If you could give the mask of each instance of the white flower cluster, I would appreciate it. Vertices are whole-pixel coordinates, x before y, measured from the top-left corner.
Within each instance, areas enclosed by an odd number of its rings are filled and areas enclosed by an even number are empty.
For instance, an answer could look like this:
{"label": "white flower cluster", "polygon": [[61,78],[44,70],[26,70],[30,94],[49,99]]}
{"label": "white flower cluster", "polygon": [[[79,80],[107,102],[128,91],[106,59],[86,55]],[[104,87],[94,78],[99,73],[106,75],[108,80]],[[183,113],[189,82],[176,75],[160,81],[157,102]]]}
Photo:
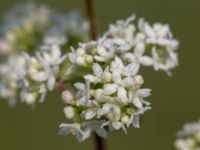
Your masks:
{"label": "white flower cluster", "polygon": [[3,35],[6,42],[9,48],[14,51],[18,50],[23,51],[32,52],[39,47],[44,44],[70,44],[70,46],[78,41],[84,41],[88,39],[88,25],[87,21],[83,20],[80,15],[76,12],[70,12],[66,15],[62,14],[52,10],[47,6],[43,5],[39,5],[31,3],[21,4],[16,6],[8,12],[5,16],[4,23],[1,28],[4,30]]}
{"label": "white flower cluster", "polygon": [[[10,103],[14,103],[16,98],[19,97],[21,101],[31,105],[37,102],[43,102],[48,91],[51,91],[62,84],[67,84],[68,90],[62,91],[62,98],[65,104],[64,113],[69,122],[60,125],[60,134],[66,134],[73,133],[80,142],[87,138],[94,132],[102,137],[106,137],[107,131],[122,130],[126,133],[128,128],[131,126],[138,128],[140,121],[140,116],[150,109],[150,103],[145,100],[150,95],[151,90],[147,88],[142,88],[144,81],[142,75],[139,73],[141,66],[152,66],[156,70],[162,70],[170,74],[171,69],[178,65],[178,60],[176,51],[178,47],[178,42],[172,35],[169,26],[158,23],[151,25],[142,19],[138,20],[138,25],[134,24],[135,16],[130,17],[124,21],[120,20],[110,26],[107,32],[96,41],[85,42],[88,40],[88,25],[81,17],[73,13],[66,16],[52,11],[48,7],[30,4],[17,7],[6,16],[5,25],[3,25],[3,32],[0,39],[0,54],[3,56],[0,65],[0,97],[6,98],[10,99]],[[78,42],[81,44],[75,47]]]}
{"label": "white flower cluster", "polygon": [[0,87],[0,97],[5,98],[3,99],[8,99],[8,101],[10,105],[14,105],[16,103],[15,99],[16,101],[17,92],[19,88],[18,86],[18,82],[17,82],[19,77],[25,73],[23,69],[25,66],[25,60],[20,56],[14,55],[9,57],[6,63],[2,63],[0,66],[0,82],[1,80]]}
{"label": "white flower cluster", "polygon": [[[161,70],[165,71],[169,74],[170,74],[170,70],[177,66],[178,64],[178,59],[176,51],[178,47],[179,43],[176,39],[174,39],[170,30],[169,25],[165,24],[157,23],[153,24],[152,26],[142,18],[143,19],[139,19],[138,24],[137,26],[132,23],[134,21],[135,17],[136,16],[132,16],[125,21],[119,21],[114,25],[110,25],[109,31],[105,34],[106,37],[110,37],[113,38],[114,42],[118,47],[118,49],[121,53],[125,53],[124,57],[133,62],[138,61],[143,65],[153,66],[156,71]],[[132,53],[127,53],[130,52]]]}
{"label": "white flower cluster", "polygon": [[52,11],[48,6],[42,6],[30,3],[26,4],[22,4],[15,7],[5,15],[4,23],[1,27],[1,31],[0,46],[0,53],[1,57],[0,68],[0,98],[8,99],[11,104],[15,103],[17,98],[29,104],[33,104],[37,101],[41,102],[44,100],[47,90],[53,90],[59,77],[57,77],[61,69],[60,67],[65,62],[67,50],[71,46],[75,46],[79,42],[88,40],[88,25],[86,21],[82,19],[78,13],[72,12],[66,15],[60,14],[58,12]]}
{"label": "white flower cluster", "polygon": [[178,44],[177,40],[173,39],[168,25],[156,24],[152,27],[142,19],[141,19],[137,28],[133,23],[135,17],[131,16],[125,21],[119,21],[115,24],[111,25],[108,31],[100,38],[96,41],[80,44],[76,50],[72,48],[72,52],[68,56],[72,64],[70,68],[71,73],[68,77],[67,83],[71,85],[70,88],[62,93],[62,99],[67,106],[64,108],[64,112],[67,119],[71,120],[71,122],[67,124],[60,124],[60,134],[67,134],[71,133],[75,135],[79,141],[82,141],[89,137],[93,131],[102,137],[106,137],[106,130],[109,129],[110,131],[122,129],[125,133],[131,125],[134,127],[139,127],[140,117],[143,113],[151,108],[150,103],[144,100],[150,95],[150,89],[142,88],[143,78],[139,73],[141,65],[148,66],[153,66],[157,70],[161,69],[169,73],[171,69],[175,67],[178,63],[176,51]]}
{"label": "white flower cluster", "polygon": [[54,45],[47,46],[41,47],[40,51],[36,51],[36,57],[27,55],[29,54],[25,54],[24,53],[27,66],[26,67],[26,73],[22,76],[20,80],[22,81],[21,90],[20,92],[21,100],[26,102],[28,104],[34,104],[39,98],[39,102],[43,102],[44,99],[46,94],[47,90],[51,91],[54,89],[56,82],[56,78],[58,74],[60,69],[60,65],[63,63],[66,58],[66,55],[62,55],[59,45],[54,44]]}
{"label": "white flower cluster", "polygon": [[184,126],[182,130],[177,133],[178,138],[175,142],[175,146],[177,150],[200,150],[200,121],[192,123],[189,123],[185,125]]}

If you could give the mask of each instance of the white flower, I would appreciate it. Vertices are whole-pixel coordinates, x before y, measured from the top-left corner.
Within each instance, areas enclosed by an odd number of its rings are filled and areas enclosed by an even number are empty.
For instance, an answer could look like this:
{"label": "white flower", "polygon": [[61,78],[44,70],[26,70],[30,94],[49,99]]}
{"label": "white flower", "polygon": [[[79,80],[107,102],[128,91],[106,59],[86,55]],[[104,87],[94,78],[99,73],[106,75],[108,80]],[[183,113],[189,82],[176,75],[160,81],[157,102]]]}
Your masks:
{"label": "white flower", "polygon": [[107,133],[105,129],[102,127],[103,123],[105,123],[105,120],[102,120],[98,121],[91,121],[83,122],[81,125],[85,130],[86,131],[91,134],[93,131],[99,136],[103,138],[106,138],[107,137]]}
{"label": "white flower", "polygon": [[87,66],[87,64],[89,64],[93,62],[93,57],[91,55],[87,54],[83,47],[81,47],[76,50],[76,51],[72,48],[71,47],[71,51],[68,55],[70,60],[72,64],[74,64],[82,66]]}
{"label": "white flower", "polygon": [[192,123],[189,123],[184,125],[182,130],[177,133],[177,140],[175,142],[175,146],[177,150],[196,150],[200,149],[199,142],[200,144],[200,121]]}
{"label": "white flower", "polygon": [[[154,62],[154,66],[155,70],[159,70],[160,69],[166,71],[170,76],[171,72],[170,74],[170,69],[175,68],[178,64],[178,59],[177,54],[171,51],[165,51],[167,52],[163,51],[162,53],[163,53],[161,57],[160,56],[158,52],[157,52],[155,48],[153,48],[152,51],[152,55]],[[162,57],[163,56],[165,57]]]}
{"label": "white flower", "polygon": [[178,59],[176,51],[179,45],[179,42],[175,39],[173,38],[172,34],[168,25],[163,25],[159,23],[157,23],[152,26],[150,26],[150,24],[141,19],[139,22],[139,27],[140,31],[146,35],[145,39],[147,39],[145,41],[147,45],[151,45],[153,47],[152,50],[152,56],[154,68],[155,70],[159,70],[160,69],[165,71],[169,74],[170,74],[170,70],[174,68],[178,65]]}
{"label": "white flower", "polygon": [[67,135],[71,133],[71,134],[75,135],[78,141],[80,142],[84,140],[88,137],[90,133],[88,131],[86,132],[82,131],[79,124],[62,124],[58,127],[60,127],[60,134],[65,135]]}
{"label": "white flower", "polygon": [[61,53],[60,46],[56,44],[54,44],[47,46],[47,45],[42,47],[41,50],[41,54],[46,62],[51,66],[55,65],[59,65],[60,64],[66,59],[67,55],[62,55]]}
{"label": "white flower", "polygon": [[[84,75],[85,83],[80,82],[76,82],[74,85],[76,92],[72,97],[71,92],[63,92],[64,99],[68,99],[71,100],[75,98],[75,103],[66,103],[70,108],[76,106],[77,111],[79,116],[82,120],[80,124],[82,130],[85,131],[87,130],[89,135],[90,135],[92,131],[99,132],[100,136],[105,136],[104,129],[105,127],[109,127],[110,131],[122,129],[126,134],[127,128],[131,125],[135,127],[139,127],[139,118],[141,114],[150,109],[150,104],[143,99],[150,95],[150,89],[140,89],[140,87],[144,82],[142,77],[137,74],[139,70],[139,64],[131,62],[127,64],[128,63],[123,62],[121,58],[116,56],[112,61],[108,62],[104,62],[105,64],[101,66],[101,63],[92,63],[91,70],[90,74]],[[100,126],[88,126],[87,128],[82,126],[82,121],[87,123],[93,121],[97,123],[100,120],[105,120]],[[72,120],[76,119],[73,116],[71,119]]]}
{"label": "white flower", "polygon": [[134,53],[126,53],[123,55],[123,59],[126,61],[133,62],[141,64],[145,66],[149,66],[153,65],[153,60],[152,58],[148,56],[144,56],[145,48],[145,47],[144,43],[138,43],[135,48],[135,49]]}

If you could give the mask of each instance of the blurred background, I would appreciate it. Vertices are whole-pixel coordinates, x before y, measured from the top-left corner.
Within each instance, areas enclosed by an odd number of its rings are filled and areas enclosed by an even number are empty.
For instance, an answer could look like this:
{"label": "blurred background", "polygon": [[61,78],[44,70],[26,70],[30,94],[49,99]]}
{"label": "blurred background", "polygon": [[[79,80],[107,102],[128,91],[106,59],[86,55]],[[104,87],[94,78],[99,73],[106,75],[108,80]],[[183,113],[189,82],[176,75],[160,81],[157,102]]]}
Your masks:
{"label": "blurred background", "polygon": [[[145,114],[140,129],[136,129],[130,128],[127,135],[121,132],[110,133],[106,141],[109,150],[119,150],[123,149],[130,150],[173,150],[176,131],[182,128],[182,125],[187,122],[197,121],[200,117],[200,66],[200,49],[198,44],[200,43],[200,0],[120,0],[94,0],[95,4],[96,18],[99,33],[105,32],[109,24],[114,22],[118,19],[124,19],[134,13],[139,17],[144,17],[151,22],[156,22],[169,23],[174,35],[181,43],[179,50],[180,66],[173,71],[173,77],[168,77],[164,72],[155,72],[150,68],[145,68],[142,72],[146,81],[144,86],[153,89],[152,96],[148,99],[152,104],[153,109]],[[72,136],[58,136],[58,127],[61,122],[65,122],[62,103],[59,95],[49,95],[47,99],[43,104],[39,105],[34,110],[24,104],[17,104],[17,107],[11,108],[7,105],[6,101],[0,101],[0,150],[62,150],[94,150],[92,138],[82,143],[78,143],[76,139]],[[41,0],[41,2],[50,6],[63,12],[71,10],[79,10],[84,14],[84,1],[76,0]],[[0,11],[1,15],[17,2],[25,2],[22,0],[1,0]]]}

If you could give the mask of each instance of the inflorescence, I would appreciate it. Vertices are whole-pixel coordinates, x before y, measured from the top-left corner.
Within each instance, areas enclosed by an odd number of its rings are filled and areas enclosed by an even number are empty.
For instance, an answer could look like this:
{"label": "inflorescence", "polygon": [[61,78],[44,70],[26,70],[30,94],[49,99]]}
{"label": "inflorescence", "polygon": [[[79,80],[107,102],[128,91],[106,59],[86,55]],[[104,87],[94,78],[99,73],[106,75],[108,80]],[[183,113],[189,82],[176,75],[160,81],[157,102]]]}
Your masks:
{"label": "inflorescence", "polygon": [[[51,91],[63,84],[67,85],[67,89],[62,89],[62,99],[65,105],[64,112],[68,122],[60,124],[60,134],[74,134],[80,142],[87,138],[94,132],[102,137],[106,137],[107,131],[122,130],[126,133],[128,128],[131,126],[139,128],[140,116],[150,109],[150,103],[145,99],[151,95],[151,89],[142,87],[144,80],[140,72],[141,67],[146,66],[153,67],[154,71],[162,70],[171,76],[171,69],[175,68],[178,64],[177,50],[179,43],[172,35],[169,25],[158,23],[151,25],[143,19],[139,19],[137,24],[134,15],[124,21],[122,20],[110,25],[108,30],[95,41],[88,41],[88,26],[86,21],[76,14],[71,14],[65,16],[56,12],[52,11],[46,6],[38,7],[34,5],[28,5],[28,7],[23,6],[19,6],[9,13],[6,21],[5,30],[2,34],[0,42],[0,52],[4,57],[0,65],[0,96],[9,99],[10,103],[15,104],[17,96],[23,102],[32,105],[45,100],[46,93]],[[20,18],[17,22],[13,21],[16,17]]]}
{"label": "inflorescence", "polygon": [[175,142],[175,146],[177,150],[200,150],[200,121],[196,121],[198,122],[189,123],[184,125],[182,130],[177,133],[177,140]]}

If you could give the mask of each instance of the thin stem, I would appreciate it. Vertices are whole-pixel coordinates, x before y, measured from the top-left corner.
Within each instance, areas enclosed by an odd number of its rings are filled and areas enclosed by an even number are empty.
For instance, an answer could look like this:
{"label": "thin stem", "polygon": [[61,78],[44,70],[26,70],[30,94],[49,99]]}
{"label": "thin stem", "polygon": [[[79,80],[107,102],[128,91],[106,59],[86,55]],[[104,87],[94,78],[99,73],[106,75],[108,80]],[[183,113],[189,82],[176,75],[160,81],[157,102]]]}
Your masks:
{"label": "thin stem", "polygon": [[[93,1],[91,0],[85,0],[86,8],[87,15],[90,27],[90,37],[92,40],[96,40],[97,37],[96,36],[95,19],[94,14],[93,4]],[[96,134],[94,134],[95,142],[95,146],[96,150],[106,150],[105,143],[104,139],[103,139]]]}
{"label": "thin stem", "polygon": [[96,134],[94,134],[95,138],[95,144],[96,150],[105,150],[106,149],[105,144],[105,140],[100,137]]}
{"label": "thin stem", "polygon": [[86,11],[90,27],[90,36],[92,40],[95,40],[96,38],[96,31],[95,24],[94,13],[93,4],[92,0],[85,0],[86,7]]}

